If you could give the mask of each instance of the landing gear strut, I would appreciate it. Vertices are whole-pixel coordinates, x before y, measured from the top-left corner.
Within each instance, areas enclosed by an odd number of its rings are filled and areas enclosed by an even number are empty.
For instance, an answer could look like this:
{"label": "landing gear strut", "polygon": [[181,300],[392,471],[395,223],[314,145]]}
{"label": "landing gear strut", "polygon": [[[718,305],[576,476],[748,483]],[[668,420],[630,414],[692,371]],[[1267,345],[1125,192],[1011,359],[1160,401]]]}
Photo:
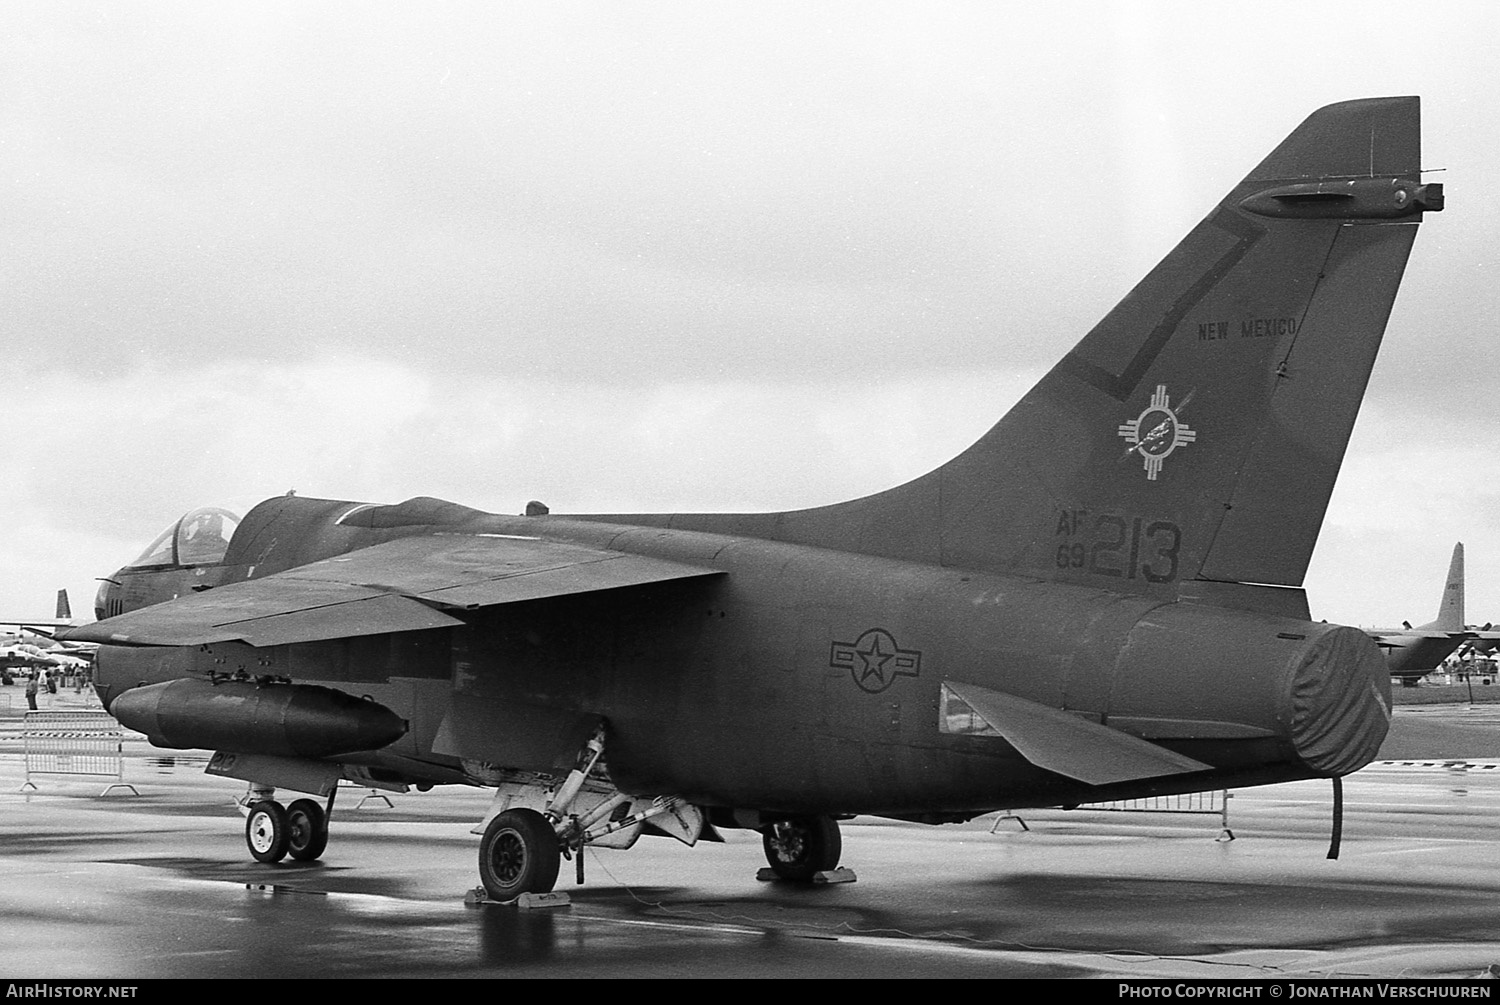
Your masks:
{"label": "landing gear strut", "polygon": [[763,830],[763,844],[766,857],[771,869],[782,879],[804,882],[811,881],[817,873],[831,871],[837,868],[841,854],[841,836],[837,822],[829,816],[792,817],[773,823]]}
{"label": "landing gear strut", "polygon": [[487,898],[501,902],[512,901],[524,894],[547,894],[555,887],[562,857],[574,861],[576,882],[583,884],[585,847],[629,848],[649,821],[654,829],[692,846],[701,837],[707,825],[701,809],[675,796],[635,796],[618,791],[603,764],[605,735],[601,724],[579,751],[574,768],[564,777],[521,774],[512,781],[502,775],[491,784],[497,785],[492,811],[480,844],[479,869]]}

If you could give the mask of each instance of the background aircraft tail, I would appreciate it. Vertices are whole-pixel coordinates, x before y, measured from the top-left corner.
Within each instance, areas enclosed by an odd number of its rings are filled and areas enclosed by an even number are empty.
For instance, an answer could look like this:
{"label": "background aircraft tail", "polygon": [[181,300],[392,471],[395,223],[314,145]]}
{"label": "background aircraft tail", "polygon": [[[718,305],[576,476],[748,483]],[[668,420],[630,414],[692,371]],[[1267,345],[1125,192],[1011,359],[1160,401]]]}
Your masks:
{"label": "background aircraft tail", "polygon": [[72,614],[67,589],[58,589],[57,595],[55,616],[59,621],[72,621]]}
{"label": "background aircraft tail", "polygon": [[1465,580],[1463,544],[1460,542],[1455,544],[1440,603],[1437,619],[1421,628],[1441,631],[1460,632],[1465,630]]}
{"label": "background aircraft tail", "polygon": [[[1300,589],[1268,602],[1265,586],[1298,587],[1302,581],[1422,213],[1441,208],[1441,186],[1420,184],[1419,99],[1396,97],[1343,102],[1317,110],[1241,182],[985,436],[945,466],[898,488],[846,503],[779,514],[672,517],[671,526],[760,536],[972,569],[1021,572],[1119,590],[1196,598],[1231,605],[1307,611]],[[1171,191],[1142,191],[1136,198],[1169,200]]]}

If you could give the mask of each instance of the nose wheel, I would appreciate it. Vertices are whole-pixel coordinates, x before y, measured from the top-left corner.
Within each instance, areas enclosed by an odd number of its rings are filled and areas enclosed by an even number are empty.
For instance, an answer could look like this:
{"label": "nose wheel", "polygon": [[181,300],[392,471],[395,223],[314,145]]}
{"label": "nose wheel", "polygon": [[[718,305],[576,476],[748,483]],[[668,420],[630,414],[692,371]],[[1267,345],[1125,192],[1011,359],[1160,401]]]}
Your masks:
{"label": "nose wheel", "polygon": [[251,805],[246,821],[245,834],[247,845],[253,858],[262,863],[274,863],[281,860],[287,853],[290,834],[290,827],[286,810],[276,800],[261,800]]}
{"label": "nose wheel", "polygon": [[325,852],[329,837],[329,822],[336,790],[331,794],[326,809],[315,800],[305,798],[295,800],[286,808],[272,797],[274,790],[266,786],[253,786],[243,805],[248,805],[245,832],[246,843],[252,857],[257,861],[268,864],[277,862],[289,855],[297,861],[315,861]]}
{"label": "nose wheel", "polygon": [[319,804],[309,799],[299,799],[290,804],[287,810],[288,826],[288,854],[296,861],[312,861],[318,859],[326,848],[329,835],[327,816]]}

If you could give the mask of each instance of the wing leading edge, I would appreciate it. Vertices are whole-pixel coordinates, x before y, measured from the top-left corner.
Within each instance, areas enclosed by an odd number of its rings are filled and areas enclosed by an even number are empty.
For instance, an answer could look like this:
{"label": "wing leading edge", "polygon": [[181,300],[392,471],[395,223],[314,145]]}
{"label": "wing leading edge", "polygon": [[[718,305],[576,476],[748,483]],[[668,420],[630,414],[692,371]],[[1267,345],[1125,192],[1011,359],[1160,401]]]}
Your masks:
{"label": "wing leading edge", "polygon": [[444,535],[402,538],[265,577],[227,585],[67,631],[66,639],[110,644],[183,646],[235,641],[264,646],[461,625],[462,621],[447,612],[683,579],[722,575],[721,571],[636,555],[538,539],[495,535]]}

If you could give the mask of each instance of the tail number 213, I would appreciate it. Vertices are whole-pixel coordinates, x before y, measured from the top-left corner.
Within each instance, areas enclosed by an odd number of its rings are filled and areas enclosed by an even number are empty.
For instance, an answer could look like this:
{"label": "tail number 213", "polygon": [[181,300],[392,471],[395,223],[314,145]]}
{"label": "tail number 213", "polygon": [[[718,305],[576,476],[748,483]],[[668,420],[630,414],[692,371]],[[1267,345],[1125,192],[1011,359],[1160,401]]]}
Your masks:
{"label": "tail number 213", "polygon": [[[1091,531],[1076,536],[1087,539],[1067,541],[1058,545],[1056,553],[1056,566],[1062,569],[1083,569],[1099,575],[1132,579],[1140,577],[1154,583],[1170,582],[1177,577],[1182,534],[1180,527],[1171,521],[1103,514],[1096,517]],[[1064,519],[1060,528],[1069,522]]]}

